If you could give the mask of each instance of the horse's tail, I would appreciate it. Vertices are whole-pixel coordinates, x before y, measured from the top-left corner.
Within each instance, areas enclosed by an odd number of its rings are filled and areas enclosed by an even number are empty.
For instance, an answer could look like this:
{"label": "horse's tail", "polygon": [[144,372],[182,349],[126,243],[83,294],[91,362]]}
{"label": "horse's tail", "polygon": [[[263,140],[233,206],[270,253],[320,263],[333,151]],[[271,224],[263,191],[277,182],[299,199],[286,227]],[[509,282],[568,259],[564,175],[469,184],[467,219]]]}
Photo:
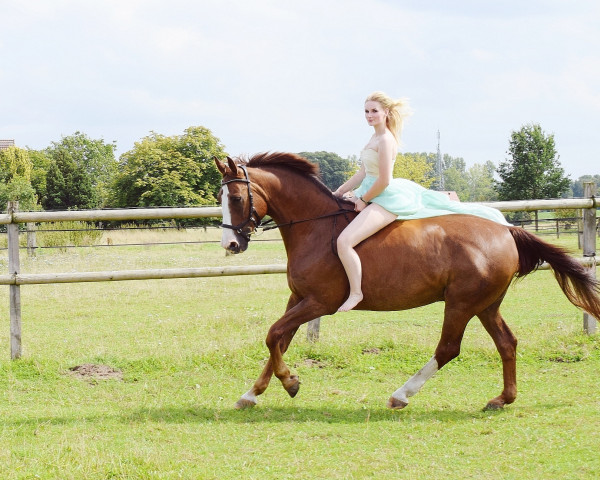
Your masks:
{"label": "horse's tail", "polygon": [[566,250],[545,242],[538,237],[518,227],[508,227],[516,244],[519,256],[519,268],[516,277],[522,277],[537,269],[543,262],[547,262],[552,268],[556,279],[560,287],[572,304],[586,311],[596,318],[600,320],[600,282],[593,277],[591,269],[585,267],[568,254]]}

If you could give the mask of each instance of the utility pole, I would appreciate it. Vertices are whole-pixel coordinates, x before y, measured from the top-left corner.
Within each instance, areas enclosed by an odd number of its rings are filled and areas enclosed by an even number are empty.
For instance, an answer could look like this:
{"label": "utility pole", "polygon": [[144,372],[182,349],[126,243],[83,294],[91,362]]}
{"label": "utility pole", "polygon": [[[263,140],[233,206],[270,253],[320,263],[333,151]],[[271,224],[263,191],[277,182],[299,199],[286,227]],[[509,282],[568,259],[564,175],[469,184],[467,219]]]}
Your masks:
{"label": "utility pole", "polygon": [[438,128],[437,135],[437,159],[436,163],[437,175],[439,179],[438,186],[438,190],[443,191],[445,190],[445,186],[443,168],[443,164],[440,146],[440,132]]}

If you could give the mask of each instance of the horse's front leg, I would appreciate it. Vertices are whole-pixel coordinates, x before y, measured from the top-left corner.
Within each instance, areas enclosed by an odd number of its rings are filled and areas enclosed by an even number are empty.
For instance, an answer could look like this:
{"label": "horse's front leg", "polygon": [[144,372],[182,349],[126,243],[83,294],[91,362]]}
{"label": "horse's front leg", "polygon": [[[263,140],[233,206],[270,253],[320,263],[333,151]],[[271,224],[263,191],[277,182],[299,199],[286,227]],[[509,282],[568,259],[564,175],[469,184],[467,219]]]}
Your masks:
{"label": "horse's front leg", "polygon": [[[270,357],[262,372],[250,390],[244,394],[242,396],[235,404],[235,409],[242,409],[255,406],[257,403],[257,397],[263,393],[267,388],[273,375],[272,359]],[[285,352],[297,330],[296,328],[294,331],[290,332],[289,338],[285,339],[284,342],[285,347],[284,350]]]}
{"label": "horse's front leg", "polygon": [[261,374],[249,391],[242,395],[240,399],[236,402],[235,407],[237,409],[242,409],[255,406],[257,403],[257,397],[265,391],[269,384],[273,373],[273,371],[271,359],[269,359]]}
{"label": "horse's front leg", "polygon": [[267,336],[266,343],[270,352],[270,357],[261,374],[251,389],[243,395],[236,404],[236,408],[244,408],[256,405],[258,396],[266,390],[273,374],[281,381],[286,391],[293,397],[298,393],[300,381],[296,375],[292,375],[289,369],[283,360],[283,356],[299,327],[306,322],[325,314],[325,309],[317,302],[305,299],[298,301],[293,295],[288,303],[288,310],[270,329]]}

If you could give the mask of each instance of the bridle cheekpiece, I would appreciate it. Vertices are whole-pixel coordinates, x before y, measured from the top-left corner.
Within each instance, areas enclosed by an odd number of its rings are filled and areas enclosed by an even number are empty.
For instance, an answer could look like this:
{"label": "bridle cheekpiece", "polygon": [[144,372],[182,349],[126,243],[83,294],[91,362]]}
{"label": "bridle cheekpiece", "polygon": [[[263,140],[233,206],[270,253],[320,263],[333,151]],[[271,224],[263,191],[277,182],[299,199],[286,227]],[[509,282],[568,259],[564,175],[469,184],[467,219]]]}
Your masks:
{"label": "bridle cheekpiece", "polygon": [[261,220],[254,206],[253,195],[251,189],[251,182],[246,167],[243,165],[237,165],[244,173],[245,178],[235,178],[227,181],[223,180],[221,183],[222,186],[236,182],[241,182],[247,185],[249,205],[249,216],[245,221],[237,225],[233,225],[222,223],[220,227],[231,229],[247,241],[250,241],[250,237],[253,232],[244,230],[250,223],[254,224],[254,229],[261,227]]}

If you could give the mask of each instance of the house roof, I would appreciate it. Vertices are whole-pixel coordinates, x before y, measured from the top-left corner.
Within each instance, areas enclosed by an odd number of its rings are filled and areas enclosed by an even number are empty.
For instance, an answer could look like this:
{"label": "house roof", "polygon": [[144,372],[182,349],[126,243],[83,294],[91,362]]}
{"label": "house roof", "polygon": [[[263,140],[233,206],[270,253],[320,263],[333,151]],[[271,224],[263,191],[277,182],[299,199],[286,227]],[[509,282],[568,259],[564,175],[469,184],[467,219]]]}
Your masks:
{"label": "house roof", "polygon": [[0,139],[0,150],[8,149],[10,147],[14,147],[15,145],[15,141],[13,140],[4,140]]}
{"label": "house roof", "polygon": [[442,193],[446,194],[449,198],[451,200],[455,201],[460,202],[460,200],[456,192],[454,191],[443,191],[439,192]]}

